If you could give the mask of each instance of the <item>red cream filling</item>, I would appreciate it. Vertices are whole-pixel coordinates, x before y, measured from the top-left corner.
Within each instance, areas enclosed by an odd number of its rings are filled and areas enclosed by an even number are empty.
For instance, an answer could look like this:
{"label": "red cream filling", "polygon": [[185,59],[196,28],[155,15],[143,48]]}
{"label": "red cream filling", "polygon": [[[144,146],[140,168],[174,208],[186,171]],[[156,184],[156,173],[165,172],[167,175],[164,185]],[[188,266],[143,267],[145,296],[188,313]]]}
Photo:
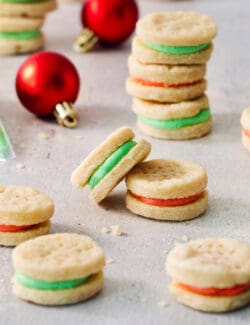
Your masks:
{"label": "red cream filling", "polygon": [[250,130],[244,129],[246,128],[242,128],[242,130],[243,134],[247,136],[248,137],[250,137]]}
{"label": "red cream filling", "polygon": [[202,196],[203,192],[190,196],[182,198],[166,199],[157,199],[144,197],[136,194],[135,193],[131,193],[134,197],[143,202],[147,204],[156,206],[165,207],[178,206],[182,206],[193,202],[197,200]]}
{"label": "red cream filling", "polygon": [[245,292],[249,290],[250,288],[250,283],[247,284],[237,285],[233,287],[229,288],[202,288],[189,285],[181,283],[178,283],[178,286],[188,291],[202,295],[209,296],[232,296],[240,294]]}
{"label": "red cream filling", "polygon": [[192,82],[181,83],[169,84],[168,84],[164,82],[159,82],[146,80],[139,78],[133,78],[133,79],[136,83],[140,83],[141,85],[148,86],[158,87],[167,88],[174,88],[190,86],[194,85],[200,82],[200,80]]}
{"label": "red cream filling", "polygon": [[0,225],[0,232],[13,232],[24,231],[32,228],[33,227],[35,226],[33,225],[24,225],[20,226],[10,225]]}

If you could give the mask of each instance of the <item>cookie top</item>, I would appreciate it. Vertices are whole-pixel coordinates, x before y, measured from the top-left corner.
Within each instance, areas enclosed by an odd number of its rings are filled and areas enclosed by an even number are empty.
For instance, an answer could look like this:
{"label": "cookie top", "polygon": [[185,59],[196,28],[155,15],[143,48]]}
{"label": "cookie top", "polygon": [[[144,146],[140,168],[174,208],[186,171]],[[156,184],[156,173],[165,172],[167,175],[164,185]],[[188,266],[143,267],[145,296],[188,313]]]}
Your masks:
{"label": "cookie top", "polygon": [[13,17],[1,16],[1,13],[0,16],[0,31],[3,32],[16,32],[29,31],[33,31],[41,28],[44,22],[44,17],[36,17],[32,18],[22,17]]}
{"label": "cookie top", "polygon": [[0,1],[0,11],[2,16],[6,16],[27,17],[39,17],[43,16],[57,8],[57,4],[56,0],[43,0],[39,1],[24,1],[18,2],[4,1]]}
{"label": "cookie top", "polygon": [[246,129],[250,130],[250,107],[248,108],[247,108],[242,112],[241,119],[241,123],[242,127],[246,128]]}
{"label": "cookie top", "polygon": [[197,194],[203,191],[207,184],[207,174],[205,168],[198,164],[187,161],[170,160],[162,159],[143,162],[134,167],[131,172],[127,175],[126,180],[127,187],[131,192],[145,197],[152,198],[166,199],[171,198],[179,198],[186,197]]}
{"label": "cookie top", "polygon": [[102,143],[88,155],[80,165],[80,166],[76,168],[71,177],[72,184],[78,187],[83,187],[87,184],[89,179],[94,172],[100,164],[104,161],[120,146],[124,143],[133,139],[134,135],[133,131],[127,127],[122,127],[114,132],[106,138],[104,142]]}
{"label": "cookie top", "polygon": [[153,119],[164,120],[177,119],[189,117],[197,115],[201,110],[209,108],[209,103],[208,99],[206,95],[202,96],[193,100],[185,101],[178,103],[159,103],[151,101],[147,101],[142,99],[136,98],[133,99],[132,110],[136,113]]}
{"label": "cookie top", "polygon": [[182,283],[202,287],[229,288],[239,284],[246,284],[250,282],[250,246],[236,239],[222,238],[209,238],[196,240],[177,246],[168,254],[166,265],[168,274],[175,280]]}
{"label": "cookie top", "polygon": [[27,276],[37,279],[47,281],[56,281],[78,279],[94,274],[102,270],[105,263],[104,251],[97,245],[97,243],[87,236],[68,233],[62,233],[60,234],[53,234],[39,237],[25,242],[16,247],[13,252],[12,257],[15,270]]}
{"label": "cookie top", "polygon": [[0,186],[0,224],[5,225],[27,225],[40,223],[52,217],[54,210],[54,204],[52,200],[46,195],[33,188],[20,186]]}
{"label": "cookie top", "polygon": [[210,17],[206,15],[194,12],[176,11],[178,12],[165,12],[153,13],[145,16],[139,20],[136,27],[137,35],[143,40],[157,44],[175,46],[187,46],[198,45],[208,43],[217,35],[217,26],[214,20]]}

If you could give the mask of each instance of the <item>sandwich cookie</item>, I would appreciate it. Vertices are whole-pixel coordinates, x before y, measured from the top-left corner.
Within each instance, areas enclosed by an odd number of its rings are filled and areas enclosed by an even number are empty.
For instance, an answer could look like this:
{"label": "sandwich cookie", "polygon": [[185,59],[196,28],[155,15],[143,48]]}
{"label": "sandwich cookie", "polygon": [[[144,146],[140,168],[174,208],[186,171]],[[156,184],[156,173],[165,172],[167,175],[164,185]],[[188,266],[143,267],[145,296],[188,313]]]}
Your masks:
{"label": "sandwich cookie", "polygon": [[[176,12],[163,12],[150,14],[145,16],[138,21],[136,28],[137,35],[144,47],[148,48],[155,53],[155,59],[151,62],[155,63],[174,64],[194,64],[201,63],[202,54],[207,58],[211,51],[211,43],[217,32],[217,26],[214,20],[210,17],[206,15],[194,12],[188,12],[178,11]],[[160,58],[165,56],[166,60],[165,62],[157,62],[158,55]],[[191,55],[194,57],[186,61],[182,59]],[[195,61],[195,54],[198,54],[199,62]]]}
{"label": "sandwich cookie", "polygon": [[207,95],[202,95],[204,96],[189,101],[185,101],[178,103],[159,103],[151,101],[146,101],[135,97],[133,100],[132,110],[137,114],[137,124],[139,129],[144,133],[153,137],[171,140],[183,140],[195,138],[198,138],[205,135],[210,132],[212,125],[212,120]]}
{"label": "sandwich cookie", "polygon": [[180,221],[192,219],[198,217],[206,210],[208,203],[208,194],[205,189],[207,184],[207,174],[205,169],[200,165],[187,161],[183,161],[159,159],[143,162],[134,167],[130,173],[126,177],[127,192],[126,199],[126,206],[132,212],[138,215],[148,218],[162,220]]}
{"label": "sandwich cookie", "polygon": [[77,303],[85,300],[95,295],[102,289],[103,283],[103,274],[102,270],[105,263],[105,259],[103,251],[92,238],[82,235],[65,233],[44,236],[34,239],[25,242],[16,247],[13,252],[12,257],[15,273],[13,280],[13,293],[19,298],[39,304],[44,305],[61,305]]}
{"label": "sandwich cookie", "polygon": [[1,16],[8,16],[12,17],[13,16],[26,18],[24,17],[41,17],[52,11],[56,9],[57,5],[56,0],[0,0],[0,12]]}
{"label": "sandwich cookie", "polygon": [[241,120],[242,136],[242,142],[245,148],[249,151],[250,151],[250,108],[246,108],[243,112],[241,116]]}
{"label": "sandwich cookie", "polygon": [[83,187],[88,184],[89,184],[91,191],[90,198],[98,203],[102,201],[135,165],[144,160],[149,154],[151,149],[151,145],[147,141],[143,140],[139,141],[138,143],[133,140],[134,134],[130,128],[126,127],[122,127],[110,135],[102,144],[89,154],[85,160],[81,164],[73,173],[71,178],[72,184],[78,187]]}
{"label": "sandwich cookie", "polygon": [[14,246],[24,241],[37,236],[43,235],[48,233],[50,229],[50,222],[49,220],[52,216],[54,212],[54,205],[52,200],[44,194],[32,188],[17,186],[0,186],[0,245],[7,246]]}
{"label": "sandwich cookie", "polygon": [[179,302],[192,308],[207,312],[226,312],[238,309],[250,303],[250,246],[238,240],[226,238],[216,239],[218,238],[210,238],[191,241],[185,244],[179,245],[172,250],[168,255],[166,265],[167,272],[173,279],[169,287],[170,292],[174,295]]}

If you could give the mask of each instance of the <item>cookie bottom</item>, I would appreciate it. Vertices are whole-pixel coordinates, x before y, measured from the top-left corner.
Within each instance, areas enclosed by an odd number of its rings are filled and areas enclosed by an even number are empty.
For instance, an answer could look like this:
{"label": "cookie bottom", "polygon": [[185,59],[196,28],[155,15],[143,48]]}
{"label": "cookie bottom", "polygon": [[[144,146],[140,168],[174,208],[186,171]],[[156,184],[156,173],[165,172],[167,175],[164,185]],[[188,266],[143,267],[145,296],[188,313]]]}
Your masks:
{"label": "cookie bottom", "polygon": [[103,285],[103,274],[101,270],[100,272],[92,276],[87,283],[81,285],[74,288],[61,290],[38,290],[26,287],[20,284],[14,277],[13,280],[13,294],[20,298],[37,304],[46,305],[61,305],[72,304],[80,302],[88,299],[98,293],[102,289]]}
{"label": "cookie bottom", "polygon": [[142,161],[147,157],[150,152],[151,147],[150,147],[149,143],[142,139],[140,142],[136,144],[122,160],[102,179],[90,193],[90,198],[97,202],[97,203],[103,200],[112,190],[122,179],[136,164]]}
{"label": "cookie bottom", "polygon": [[226,312],[241,308],[249,304],[250,302],[250,290],[238,295],[230,296],[219,297],[211,296],[200,295],[183,289],[174,282],[169,285],[169,290],[176,298],[179,302],[194,309],[195,309],[207,312]]}
{"label": "cookie bottom", "polygon": [[126,205],[129,210],[134,213],[141,216],[152,219],[174,221],[180,221],[189,220],[195,218],[199,216],[206,210],[208,203],[208,192],[205,190],[201,197],[196,201],[192,203],[181,206],[173,207],[162,207],[150,205],[143,202],[136,198],[128,192],[126,196]]}
{"label": "cookie bottom", "polygon": [[242,134],[242,143],[245,148],[250,152],[250,137],[245,135],[246,134]]}
{"label": "cookie bottom", "polygon": [[150,126],[146,124],[139,120],[137,121],[137,125],[138,127],[143,133],[153,137],[161,139],[174,140],[184,140],[196,138],[199,138],[207,134],[211,131],[212,125],[212,119],[209,119],[208,121],[194,125],[177,129],[168,130],[166,129],[157,129]]}
{"label": "cookie bottom", "polygon": [[44,43],[44,38],[45,37],[41,36],[36,38],[27,40],[16,40],[4,39],[0,39],[0,55],[15,55],[20,54],[31,53],[41,49],[43,47]]}
{"label": "cookie bottom", "polygon": [[29,239],[37,237],[49,233],[50,227],[50,222],[49,220],[39,224],[28,230],[15,232],[0,232],[0,245],[5,246],[15,246]]}
{"label": "cookie bottom", "polygon": [[163,87],[147,86],[135,81],[131,76],[127,80],[126,85],[127,93],[132,96],[140,98],[146,100],[161,102],[169,102],[174,103],[192,99],[202,96],[206,89],[207,85],[206,81],[207,80],[203,79],[197,83],[188,86],[172,87]]}

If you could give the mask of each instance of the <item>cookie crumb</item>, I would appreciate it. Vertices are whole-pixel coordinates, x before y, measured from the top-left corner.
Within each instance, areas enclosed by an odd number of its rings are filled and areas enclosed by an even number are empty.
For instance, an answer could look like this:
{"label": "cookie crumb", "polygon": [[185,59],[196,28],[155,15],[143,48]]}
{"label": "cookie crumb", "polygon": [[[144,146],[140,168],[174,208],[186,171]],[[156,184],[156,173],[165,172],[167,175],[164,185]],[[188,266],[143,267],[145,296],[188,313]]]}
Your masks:
{"label": "cookie crumb", "polygon": [[162,307],[168,307],[170,305],[167,301],[163,300],[159,301],[158,305]]}
{"label": "cookie crumb", "polygon": [[101,232],[104,234],[106,234],[110,233],[110,229],[107,227],[102,227]]}
{"label": "cookie crumb", "polygon": [[25,165],[21,163],[17,163],[16,166],[17,169],[24,169],[25,167]]}
{"label": "cookie crumb", "polygon": [[182,238],[183,241],[188,241],[189,239],[190,238],[186,235],[183,235]]}
{"label": "cookie crumb", "polygon": [[106,264],[111,264],[115,261],[111,258],[106,260]]}
{"label": "cookie crumb", "polygon": [[24,143],[20,143],[22,144],[19,144],[19,148],[22,149],[26,148],[26,145]]}
{"label": "cookie crumb", "polygon": [[113,235],[117,236],[121,236],[122,234],[122,232],[119,225],[112,225],[111,228]]}
{"label": "cookie crumb", "polygon": [[83,139],[84,136],[82,135],[76,135],[76,137],[75,135],[76,139]]}
{"label": "cookie crumb", "polygon": [[52,129],[46,132],[43,132],[39,133],[39,137],[42,139],[43,139],[47,140],[51,138],[55,135],[55,131]]}

